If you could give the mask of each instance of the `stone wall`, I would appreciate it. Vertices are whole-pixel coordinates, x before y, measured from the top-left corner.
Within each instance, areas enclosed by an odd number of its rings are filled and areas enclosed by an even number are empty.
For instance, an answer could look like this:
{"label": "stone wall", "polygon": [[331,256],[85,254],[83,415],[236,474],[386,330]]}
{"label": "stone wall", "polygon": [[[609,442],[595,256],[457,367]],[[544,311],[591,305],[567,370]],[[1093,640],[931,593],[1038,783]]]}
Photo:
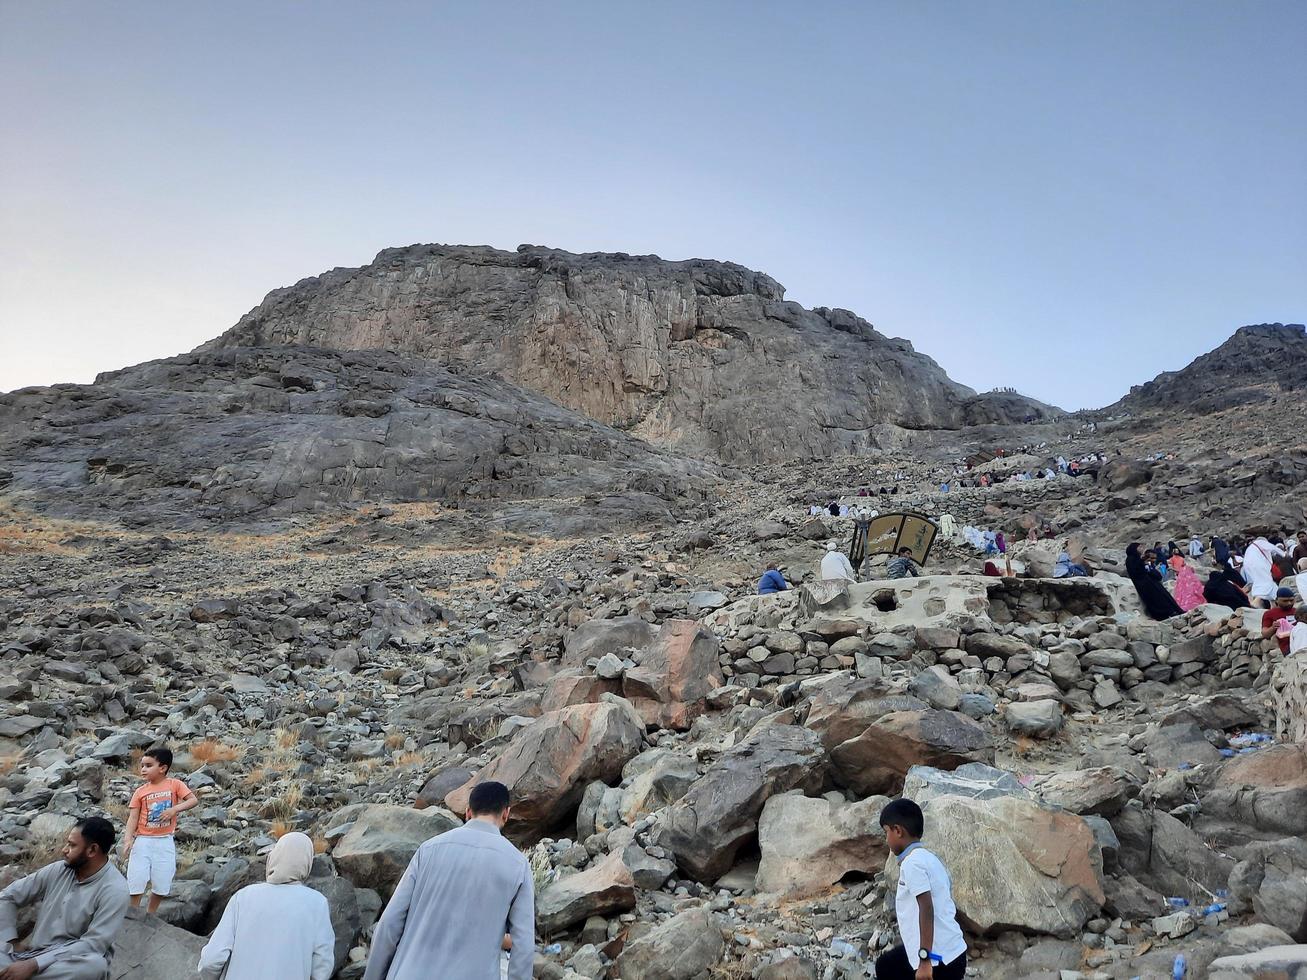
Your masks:
{"label": "stone wall", "polygon": [[1271,692],[1276,722],[1276,735],[1278,739],[1307,744],[1307,654],[1299,653],[1280,662],[1273,671],[1271,682]]}

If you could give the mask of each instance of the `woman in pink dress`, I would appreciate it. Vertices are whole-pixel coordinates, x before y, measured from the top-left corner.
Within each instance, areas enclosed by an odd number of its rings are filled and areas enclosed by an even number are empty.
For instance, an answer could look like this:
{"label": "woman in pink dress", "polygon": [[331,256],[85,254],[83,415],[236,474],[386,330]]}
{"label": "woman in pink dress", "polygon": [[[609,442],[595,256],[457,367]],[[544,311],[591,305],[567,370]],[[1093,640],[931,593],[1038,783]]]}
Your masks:
{"label": "woman in pink dress", "polygon": [[1186,612],[1204,603],[1203,584],[1194,571],[1187,564],[1182,562],[1177,574],[1174,597],[1180,608]]}

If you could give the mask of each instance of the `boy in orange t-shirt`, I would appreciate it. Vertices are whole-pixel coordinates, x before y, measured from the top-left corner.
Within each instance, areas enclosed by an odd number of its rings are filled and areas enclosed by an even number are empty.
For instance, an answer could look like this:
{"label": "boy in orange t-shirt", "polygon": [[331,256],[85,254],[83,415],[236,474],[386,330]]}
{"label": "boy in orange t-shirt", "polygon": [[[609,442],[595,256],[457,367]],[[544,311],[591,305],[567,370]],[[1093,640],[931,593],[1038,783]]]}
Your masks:
{"label": "boy in orange t-shirt", "polygon": [[155,914],[162,899],[170,894],[176,867],[174,836],[178,814],[198,805],[198,799],[184,783],[168,775],[173,761],[172,751],[163,747],[152,747],[142,755],[139,772],[145,781],[132,795],[123,844],[123,856],[128,860],[127,879],[131,905],[137,908],[148,884],[151,892],[147,912]]}

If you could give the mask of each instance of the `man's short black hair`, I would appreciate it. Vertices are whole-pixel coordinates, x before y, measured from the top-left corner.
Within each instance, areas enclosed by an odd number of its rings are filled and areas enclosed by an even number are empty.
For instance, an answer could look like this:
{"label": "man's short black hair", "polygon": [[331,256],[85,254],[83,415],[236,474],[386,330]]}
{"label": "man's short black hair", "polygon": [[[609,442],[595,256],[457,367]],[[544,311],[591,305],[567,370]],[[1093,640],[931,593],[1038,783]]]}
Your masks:
{"label": "man's short black hair", "polygon": [[80,820],[75,826],[87,844],[96,844],[102,854],[107,855],[111,853],[116,839],[116,834],[113,826],[107,819],[97,816],[90,816]]}
{"label": "man's short black hair", "polygon": [[163,746],[153,746],[141,753],[143,757],[150,757],[170,771],[173,763],[173,754],[171,750]]}
{"label": "man's short black hair", "polygon": [[493,781],[481,782],[472,788],[469,798],[469,808],[474,815],[480,815],[499,814],[510,805],[509,791],[504,784]]}
{"label": "man's short black hair", "polygon": [[904,798],[900,798],[892,801],[882,810],[879,819],[880,827],[896,826],[902,828],[911,838],[922,838],[924,831],[924,816],[919,806],[911,800]]}
{"label": "man's short black hair", "polygon": [[903,555],[912,556],[912,549],[907,547],[902,547],[898,549],[898,555]]}

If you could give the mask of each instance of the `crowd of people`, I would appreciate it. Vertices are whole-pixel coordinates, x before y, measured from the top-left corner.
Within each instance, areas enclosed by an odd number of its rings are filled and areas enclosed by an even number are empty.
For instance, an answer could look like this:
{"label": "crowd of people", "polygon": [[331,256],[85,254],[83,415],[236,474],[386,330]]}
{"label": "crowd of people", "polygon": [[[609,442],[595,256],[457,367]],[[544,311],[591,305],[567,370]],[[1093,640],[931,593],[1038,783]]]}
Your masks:
{"label": "crowd of people", "polygon": [[[1184,544],[1156,542],[1150,549],[1135,541],[1126,548],[1125,569],[1148,616],[1161,621],[1209,603],[1236,609],[1262,608],[1262,637],[1274,637],[1285,654],[1307,649],[1307,529],[1293,535],[1264,534],[1249,539],[1212,537],[1207,546],[1197,534]],[[1010,555],[1010,542],[1004,531],[966,525],[959,528],[952,514],[942,513],[936,523],[944,538],[965,541],[984,559],[983,575],[1009,577],[1018,575]],[[817,571],[820,579],[858,582],[857,572],[835,540],[829,540]],[[1092,577],[1095,572],[1072,552],[1071,541],[1062,541],[1051,571],[1052,578]],[[885,577],[893,580],[922,574],[909,548],[901,548],[888,560]],[[782,573],[772,563],[759,581],[758,594],[769,594],[790,588]],[[826,508],[813,506],[815,512],[864,519],[876,516],[875,510],[833,502]],[[1024,538],[1030,544],[1053,538],[1052,528],[1031,523]],[[1068,471],[1080,461],[1057,457],[1057,466]],[[1094,453],[1084,457],[1088,464],[1099,462]],[[1211,567],[1202,569],[1204,559],[1210,559]]]}
{"label": "crowd of people", "polygon": [[[1179,615],[1208,602],[1234,609],[1261,609],[1261,632],[1264,639],[1275,638],[1283,654],[1307,651],[1307,530],[1292,536],[1258,535],[1248,540],[1211,537],[1210,552],[1196,535],[1183,549],[1173,541],[1155,544],[1146,550],[1137,541],[1127,547],[1126,570],[1149,617],[1160,620]],[[1194,566],[1206,555],[1210,555],[1212,565],[1205,583]]]}

